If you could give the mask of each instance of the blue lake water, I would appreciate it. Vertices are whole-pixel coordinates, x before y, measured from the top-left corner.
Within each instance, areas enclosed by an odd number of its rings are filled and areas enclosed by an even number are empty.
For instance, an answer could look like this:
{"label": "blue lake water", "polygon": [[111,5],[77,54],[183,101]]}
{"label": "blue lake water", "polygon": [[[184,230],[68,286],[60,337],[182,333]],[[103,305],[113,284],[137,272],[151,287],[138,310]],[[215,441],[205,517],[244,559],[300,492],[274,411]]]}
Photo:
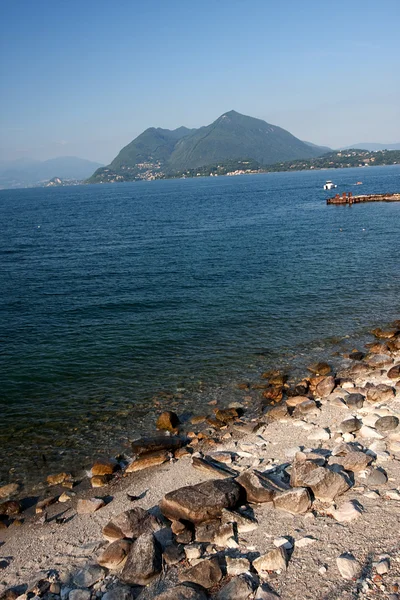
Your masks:
{"label": "blue lake water", "polygon": [[[375,203],[351,206],[327,206],[323,184],[328,177],[338,183],[338,192],[371,193],[400,191],[400,166],[341,170],[146,182],[126,184],[0,191],[0,345],[0,483],[21,478],[35,479],[64,466],[84,466],[94,453],[116,451],[154,422],[155,411],[168,407],[201,412],[209,398],[218,397],[222,402],[240,398],[236,384],[275,364],[300,365],[314,354],[331,353],[335,343],[345,344],[347,334],[362,336],[370,327],[400,317],[400,203]],[[364,185],[353,187],[360,179]]]}

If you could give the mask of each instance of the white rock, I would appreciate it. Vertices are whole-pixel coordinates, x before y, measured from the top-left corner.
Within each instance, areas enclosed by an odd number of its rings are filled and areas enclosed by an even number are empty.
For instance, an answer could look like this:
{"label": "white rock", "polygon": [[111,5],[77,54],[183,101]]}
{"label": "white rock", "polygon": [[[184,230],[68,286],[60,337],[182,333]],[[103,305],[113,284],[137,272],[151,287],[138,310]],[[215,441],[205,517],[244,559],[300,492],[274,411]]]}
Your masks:
{"label": "white rock", "polygon": [[287,449],[285,452],[285,457],[292,459],[293,459],[298,452],[301,452],[301,447],[299,446],[295,446],[297,447],[292,447]]}
{"label": "white rock", "polygon": [[189,560],[197,559],[201,557],[202,552],[201,550],[201,546],[196,544],[192,544],[194,545],[186,545],[184,549],[185,551],[186,558]]}
{"label": "white rock", "polygon": [[318,572],[322,575],[326,573],[327,572],[327,568],[324,566],[323,566],[319,568]]}
{"label": "white rock", "polygon": [[310,536],[307,536],[305,537],[295,541],[295,547],[298,548],[303,548],[313,544],[318,540]]}
{"label": "white rock", "polygon": [[362,420],[364,425],[371,427],[374,427],[376,422],[379,418],[379,415],[374,412],[374,413],[364,416]]}
{"label": "white rock", "polygon": [[321,441],[325,441],[330,439],[330,432],[326,429],[322,428],[318,428],[309,435],[307,439],[310,440]]}
{"label": "white rock", "polygon": [[358,432],[357,432],[359,436],[363,438],[364,439],[384,439],[384,436],[380,434],[374,429],[371,427],[365,425],[364,424]]}
{"label": "white rock", "polygon": [[391,499],[394,500],[400,500],[400,493],[399,491],[394,489],[395,490],[389,490],[385,492],[385,498]]}
{"label": "white rock", "polygon": [[359,562],[355,558],[352,554],[348,553],[344,553],[337,558],[336,561],[338,569],[342,577],[347,580],[351,580],[358,577],[361,572],[361,566]]}
{"label": "white rock", "polygon": [[353,501],[343,503],[338,509],[332,509],[329,513],[333,518],[339,522],[350,522],[360,517],[362,513],[360,506]]}
{"label": "white rock", "polygon": [[343,433],[342,437],[344,442],[348,443],[353,441],[355,440],[355,436],[351,433],[345,432],[347,433]]}
{"label": "white rock", "polygon": [[279,538],[275,538],[273,542],[276,547],[283,547],[286,549],[291,549],[292,547],[292,543],[285,537],[281,537]]}
{"label": "white rock", "polygon": [[349,389],[353,389],[355,386],[356,385],[352,382],[344,382],[341,387],[346,390]]}
{"label": "white rock", "polygon": [[390,563],[388,559],[386,558],[379,561],[376,566],[376,572],[381,575],[388,573],[388,572],[390,568]]}
{"label": "white rock", "polygon": [[226,562],[226,566],[228,575],[232,576],[236,576],[249,571],[250,569],[250,563],[248,559],[243,557],[239,558],[233,558],[227,555],[225,558]]}
{"label": "white rock", "polygon": [[379,499],[380,497],[379,493],[378,493],[375,491],[371,491],[364,493],[364,496],[368,498],[375,499]]}

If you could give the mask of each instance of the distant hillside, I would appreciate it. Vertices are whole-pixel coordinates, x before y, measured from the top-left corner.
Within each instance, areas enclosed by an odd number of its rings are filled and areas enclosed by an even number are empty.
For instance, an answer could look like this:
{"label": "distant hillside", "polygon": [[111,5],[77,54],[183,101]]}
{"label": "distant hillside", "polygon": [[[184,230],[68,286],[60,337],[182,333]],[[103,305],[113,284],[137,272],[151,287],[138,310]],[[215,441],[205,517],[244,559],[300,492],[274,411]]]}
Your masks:
{"label": "distant hillside", "polygon": [[342,149],[348,149],[355,148],[362,149],[370,151],[395,150],[400,150],[400,143],[387,144],[377,143],[357,143]]}
{"label": "distant hillside", "polygon": [[332,148],[325,146],[320,146],[313,143],[312,142],[304,141],[304,143],[313,148],[318,149],[321,153],[325,153],[332,152]]}
{"label": "distant hillside", "polygon": [[137,179],[154,179],[185,172],[190,169],[232,160],[252,159],[263,165],[272,164],[279,161],[311,158],[322,155],[327,149],[303,142],[282,128],[269,124],[262,120],[240,114],[235,111],[231,111],[224,114],[211,124],[196,130],[189,130],[183,127],[173,131],[153,128],[148,129],[127,145],[109,165],[96,171],[87,182],[94,183],[129,181]]}
{"label": "distant hillside", "polygon": [[63,179],[78,180],[83,180],[90,176],[94,169],[97,169],[101,164],[76,157],[60,157],[43,161],[38,161],[27,159],[0,163],[0,188],[10,188],[27,187],[45,182],[56,177]]}

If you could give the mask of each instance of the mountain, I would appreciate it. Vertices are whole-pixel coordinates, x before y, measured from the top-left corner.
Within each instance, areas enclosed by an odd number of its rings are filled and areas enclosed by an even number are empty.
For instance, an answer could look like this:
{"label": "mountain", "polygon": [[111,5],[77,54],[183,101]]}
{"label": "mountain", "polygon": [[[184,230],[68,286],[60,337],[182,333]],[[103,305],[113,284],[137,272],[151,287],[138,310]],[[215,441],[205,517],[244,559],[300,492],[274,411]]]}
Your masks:
{"label": "mountain", "polygon": [[315,149],[317,149],[322,153],[327,153],[332,152],[332,148],[325,146],[320,146],[313,143],[312,142],[304,141],[305,144]]}
{"label": "mountain", "polygon": [[63,179],[79,180],[83,180],[90,176],[93,170],[101,166],[99,163],[76,157],[66,156],[42,161],[38,161],[31,159],[24,159],[0,163],[0,188],[10,188],[27,187],[32,185],[36,185],[56,177]]}
{"label": "mountain", "polygon": [[194,168],[235,160],[252,159],[263,165],[276,163],[282,161],[310,158],[322,155],[326,149],[302,141],[283,129],[259,119],[243,115],[233,110],[222,115],[210,125],[191,130],[183,127],[173,130],[149,128],[121,150],[111,164],[95,172],[88,182],[97,183],[159,178],[169,174],[181,173]]}
{"label": "mountain", "polygon": [[400,143],[387,144],[377,143],[358,143],[350,146],[345,147],[340,149],[351,149],[355,148],[360,149],[364,149],[370,151],[393,150],[400,150]]}

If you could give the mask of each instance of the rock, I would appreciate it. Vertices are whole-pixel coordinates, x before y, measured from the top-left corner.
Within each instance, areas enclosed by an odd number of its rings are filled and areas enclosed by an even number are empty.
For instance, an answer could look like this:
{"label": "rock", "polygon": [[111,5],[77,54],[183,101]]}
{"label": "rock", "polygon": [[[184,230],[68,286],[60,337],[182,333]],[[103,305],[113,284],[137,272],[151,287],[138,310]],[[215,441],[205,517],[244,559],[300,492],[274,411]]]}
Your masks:
{"label": "rock", "polygon": [[370,354],[365,357],[365,361],[370,367],[379,368],[387,367],[389,365],[393,364],[393,360],[389,355],[385,354]]}
{"label": "rock", "polygon": [[362,423],[358,418],[354,417],[352,417],[341,422],[339,426],[339,431],[342,433],[352,433],[361,429],[362,425]]}
{"label": "rock", "polygon": [[185,553],[184,546],[180,544],[171,543],[163,550],[163,558],[165,563],[170,566],[175,565],[185,558]]}
{"label": "rock", "polygon": [[108,540],[112,542],[113,541],[125,538],[135,539],[146,533],[151,533],[159,530],[161,526],[156,517],[147,511],[139,507],[135,507],[135,508],[125,511],[116,516],[113,517],[103,529],[103,536]]}
{"label": "rock", "polygon": [[369,467],[366,472],[366,484],[369,488],[373,488],[381,486],[386,484],[388,480],[387,474],[383,469],[379,468],[380,469]]}
{"label": "rock", "polygon": [[236,576],[250,571],[250,563],[248,559],[244,557],[236,558],[231,557],[227,554],[225,558],[226,564],[227,574],[230,576]]}
{"label": "rock", "polygon": [[166,452],[175,450],[184,445],[184,439],[178,436],[162,435],[147,437],[142,437],[136,440],[131,443],[132,451],[139,456],[144,454],[164,451]]}
{"label": "rock", "polygon": [[315,390],[316,396],[322,398],[329,395],[334,389],[335,387],[335,378],[332,376],[328,376],[318,383]]}
{"label": "rock", "polygon": [[363,452],[359,451],[352,450],[343,456],[331,456],[328,461],[329,465],[337,464],[342,466],[346,471],[358,472],[366,468],[372,461],[372,457]]}
{"label": "rock", "polygon": [[120,539],[111,543],[107,548],[103,551],[98,560],[99,565],[106,568],[110,570],[117,570],[122,568],[125,563],[130,550],[131,545],[131,541],[127,540]]}
{"label": "rock", "polygon": [[19,484],[15,483],[11,483],[0,487],[0,499],[4,499],[8,497],[13,495],[18,492],[20,487]]}
{"label": "rock", "polygon": [[360,436],[364,439],[383,439],[384,436],[379,433],[376,429],[365,425],[363,425],[359,431],[358,434]]}
{"label": "rock", "polygon": [[18,501],[9,500],[9,501],[2,502],[0,505],[0,515],[7,516],[13,516],[17,515],[21,513],[22,509],[21,503]]}
{"label": "rock", "polygon": [[385,384],[378,384],[378,385],[368,388],[367,393],[367,400],[372,403],[376,403],[378,402],[382,403],[387,402],[394,398],[395,393],[392,387]]}
{"label": "rock", "polygon": [[350,522],[357,519],[361,516],[362,512],[362,506],[356,501],[353,500],[348,502],[343,503],[338,509],[332,509],[327,513],[339,522]]}
{"label": "rock", "polygon": [[167,411],[162,413],[161,413],[157,420],[156,425],[157,429],[166,431],[175,432],[180,425],[180,421],[176,413],[171,411]]}
{"label": "rock", "polygon": [[357,579],[361,573],[361,566],[359,562],[355,558],[352,554],[348,553],[344,553],[336,559],[338,569],[341,575],[344,579],[349,580]]}
{"label": "rock", "polygon": [[221,477],[235,477],[238,473],[237,471],[229,467],[223,463],[221,463],[212,459],[204,459],[200,457],[194,456],[192,458],[192,466],[197,469],[217,475]]}
{"label": "rock", "polygon": [[346,492],[351,486],[344,476],[340,474],[323,467],[319,467],[311,473],[305,480],[305,485],[311,488],[315,497],[324,502],[330,502],[340,495]]}
{"label": "rock", "polygon": [[290,417],[286,404],[282,404],[282,405],[275,406],[269,409],[267,415],[268,421],[279,421],[288,419]]}
{"label": "rock", "polygon": [[58,501],[59,502],[63,503],[67,502],[71,500],[71,496],[66,492],[64,492],[59,496]]}
{"label": "rock", "polygon": [[400,379],[400,364],[398,364],[389,369],[389,370],[387,373],[387,377],[391,379]]}
{"label": "rock", "polygon": [[270,571],[285,571],[287,567],[288,559],[286,550],[282,546],[270,551],[263,555],[253,561],[253,566],[260,575],[263,573]]}
{"label": "rock", "polygon": [[166,494],[160,503],[160,508],[163,515],[171,520],[177,520],[182,519],[190,521],[194,523],[200,523],[220,516],[224,508],[235,508],[239,503],[243,496],[242,488],[233,479],[224,479],[222,480],[210,480],[196,485],[183,487]]}
{"label": "rock", "polygon": [[118,584],[114,586],[110,589],[107,589],[107,592],[102,596],[102,600],[133,600],[136,595],[134,596],[132,588],[128,586],[122,585],[118,583]]}
{"label": "rock", "polygon": [[245,471],[237,478],[237,482],[245,489],[246,493],[247,501],[257,503],[271,502],[275,495],[286,489],[279,485],[277,481],[256,470],[251,469],[246,471]]}
{"label": "rock", "polygon": [[383,558],[381,559],[380,559],[375,568],[377,573],[381,575],[388,573],[390,568],[390,563],[389,558]]}
{"label": "rock", "polygon": [[72,479],[72,475],[64,472],[53,475],[49,475],[47,478],[47,483],[50,485],[59,485],[66,481],[71,481]]}
{"label": "rock", "polygon": [[240,413],[239,409],[233,408],[230,408],[226,409],[216,409],[215,412],[215,418],[225,424],[227,424],[238,418]]}
{"label": "rock", "polygon": [[78,499],[77,504],[76,510],[78,514],[88,514],[93,513],[105,506],[105,502],[101,499],[95,498],[89,499]]}
{"label": "rock", "polygon": [[105,578],[105,571],[100,566],[94,565],[89,566],[81,569],[76,572],[73,578],[74,584],[80,587],[85,588],[89,588],[93,586],[97,582]]}
{"label": "rock", "polygon": [[162,571],[162,557],[161,548],[159,544],[152,533],[145,533],[138,537],[132,545],[120,577],[125,583],[132,585],[140,585],[145,586],[156,576]]}
{"label": "rock", "polygon": [[396,456],[400,456],[400,441],[394,440],[392,440],[389,445],[389,448],[390,452]]}
{"label": "rock", "polygon": [[273,500],[275,508],[294,514],[303,514],[308,511],[311,507],[312,502],[308,490],[302,487],[297,487],[275,496]]}
{"label": "rock", "polygon": [[90,482],[92,488],[96,488],[103,487],[109,483],[111,479],[111,475],[99,475],[91,478]]}
{"label": "rock", "polygon": [[257,589],[255,597],[255,600],[278,600],[279,596],[265,583],[264,583]]}
{"label": "rock", "polygon": [[307,439],[313,441],[326,441],[330,439],[330,433],[328,429],[324,428],[316,428],[308,437]]}
{"label": "rock", "polygon": [[295,547],[298,548],[302,548],[307,547],[313,544],[318,541],[318,540],[310,536],[307,536],[295,541]]}
{"label": "rock", "polygon": [[147,468],[157,466],[162,464],[169,460],[169,455],[167,451],[157,451],[159,452],[150,453],[140,456],[135,460],[129,464],[125,471],[126,475],[127,474],[140,471]]}
{"label": "rock", "polygon": [[237,531],[240,533],[245,533],[256,530],[258,526],[258,521],[254,518],[250,518],[240,513],[223,509],[221,515],[221,520],[222,524],[227,523],[232,523],[236,524]]}
{"label": "rock", "polygon": [[273,540],[273,542],[274,546],[278,547],[282,547],[281,546],[286,550],[290,550],[293,548],[293,544],[291,543],[287,537],[281,537]]}
{"label": "rock", "polygon": [[399,425],[399,420],[397,416],[391,415],[386,415],[388,416],[383,416],[377,419],[375,423],[375,427],[377,431],[382,432],[392,431],[396,429]]}
{"label": "rock", "polygon": [[268,404],[271,402],[278,402],[282,400],[283,396],[283,387],[281,386],[277,386],[269,385],[264,391],[262,395],[263,395],[264,401],[263,399],[263,404]]}
{"label": "rock", "polygon": [[325,362],[318,362],[306,368],[312,373],[313,373],[317,375],[328,375],[331,371],[332,370],[330,366],[330,365]]}
{"label": "rock", "polygon": [[230,581],[220,590],[216,596],[216,600],[248,600],[254,597],[253,594],[256,584],[253,578],[249,575],[240,575],[235,577]]}
{"label": "rock", "polygon": [[400,494],[399,490],[393,489],[395,490],[389,490],[385,491],[384,496],[388,499],[400,501]]}
{"label": "rock", "polygon": [[221,581],[223,575],[216,557],[209,559],[203,560],[178,575],[180,582],[189,582],[194,583],[208,589],[213,587]]}
{"label": "rock", "polygon": [[302,418],[307,415],[314,414],[318,414],[319,410],[314,400],[309,399],[301,403],[296,406],[292,414],[293,418]]}
{"label": "rock", "polygon": [[292,465],[290,476],[290,483],[291,487],[295,488],[299,487],[303,487],[305,481],[313,471],[317,469],[319,465],[317,463],[310,460],[296,460]]}
{"label": "rock", "polygon": [[95,462],[91,469],[92,477],[97,476],[109,475],[113,474],[118,467],[118,462],[114,459],[106,459],[104,460],[99,460]]}
{"label": "rock", "polygon": [[41,513],[51,505],[55,503],[57,500],[57,496],[52,496],[44,499],[40,501],[36,504],[35,510],[36,514],[40,514]]}
{"label": "rock", "polygon": [[90,600],[91,596],[91,592],[89,590],[81,589],[70,590],[68,597],[68,600]]}
{"label": "rock", "polygon": [[196,542],[212,543],[219,547],[237,548],[238,546],[235,537],[235,531],[232,523],[221,524],[220,520],[215,520],[203,523],[196,526]]}
{"label": "rock", "polygon": [[388,329],[384,330],[380,328],[376,328],[370,332],[379,339],[390,339],[396,336],[399,332],[397,328]]}
{"label": "rock", "polygon": [[201,558],[202,554],[202,548],[201,544],[191,544],[186,546],[185,546],[184,550],[187,560],[192,561],[190,560],[195,560]]}
{"label": "rock", "polygon": [[196,586],[186,585],[180,584],[155,597],[155,600],[207,600],[208,596],[204,590]]}
{"label": "rock", "polygon": [[291,408],[294,408],[300,404],[304,402],[306,402],[311,399],[308,396],[298,395],[297,396],[289,397],[286,401],[286,405]]}
{"label": "rock", "polygon": [[365,398],[362,394],[358,393],[350,393],[344,399],[347,406],[352,409],[361,409],[363,406],[365,399]]}
{"label": "rock", "polygon": [[360,361],[364,359],[365,355],[365,353],[360,351],[354,350],[349,354],[349,358],[352,360]]}

